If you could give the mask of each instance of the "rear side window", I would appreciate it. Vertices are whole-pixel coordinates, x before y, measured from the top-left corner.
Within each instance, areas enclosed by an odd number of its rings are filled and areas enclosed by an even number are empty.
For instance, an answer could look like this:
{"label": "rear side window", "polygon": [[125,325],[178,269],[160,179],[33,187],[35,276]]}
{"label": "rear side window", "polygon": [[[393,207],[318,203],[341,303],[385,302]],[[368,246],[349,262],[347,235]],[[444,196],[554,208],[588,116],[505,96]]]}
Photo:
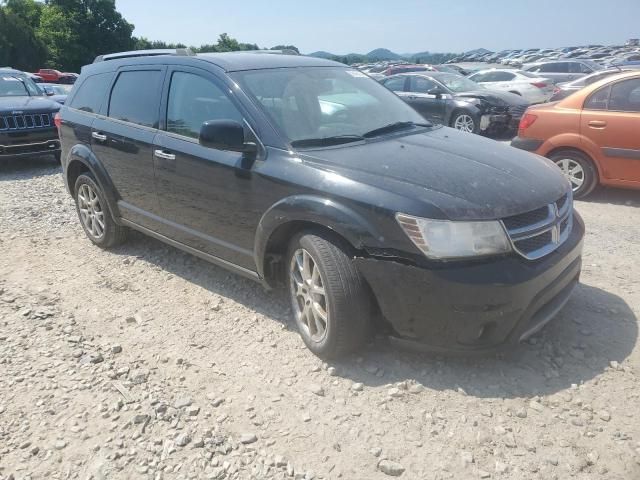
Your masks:
{"label": "rear side window", "polygon": [[113,76],[113,73],[103,73],[87,77],[85,81],[81,84],[77,92],[69,105],[72,108],[90,113],[98,113],[106,95]]}
{"label": "rear side window", "polygon": [[584,64],[580,63],[575,63],[575,62],[569,64],[570,70],[569,68],[570,73],[592,73],[593,71],[591,68]]}
{"label": "rear side window", "polygon": [[611,93],[608,106],[609,110],[629,112],[640,112],[640,79],[636,78],[615,83],[611,88]]}
{"label": "rear side window", "polygon": [[112,89],[108,117],[148,127],[158,128],[160,94],[160,85],[162,78],[162,72],[154,70],[142,70],[140,71],[127,71],[120,73]]}
{"label": "rear side window", "polygon": [[231,120],[242,122],[242,115],[227,95],[214,83],[197,75],[181,72],[176,72],[172,75],[167,110],[167,131],[194,138],[198,138],[203,123],[210,120]]}
{"label": "rear side window", "polygon": [[584,105],[584,109],[593,110],[607,110],[608,106],[609,98],[611,90],[611,85],[601,88],[592,94],[587,100]]}
{"label": "rear side window", "polygon": [[389,79],[383,82],[383,85],[390,90],[395,91],[404,91],[405,79],[405,77],[397,77]]}
{"label": "rear side window", "polygon": [[569,73],[569,64],[566,62],[558,62],[556,63],[551,63],[543,64],[538,67],[532,71],[543,73]]}

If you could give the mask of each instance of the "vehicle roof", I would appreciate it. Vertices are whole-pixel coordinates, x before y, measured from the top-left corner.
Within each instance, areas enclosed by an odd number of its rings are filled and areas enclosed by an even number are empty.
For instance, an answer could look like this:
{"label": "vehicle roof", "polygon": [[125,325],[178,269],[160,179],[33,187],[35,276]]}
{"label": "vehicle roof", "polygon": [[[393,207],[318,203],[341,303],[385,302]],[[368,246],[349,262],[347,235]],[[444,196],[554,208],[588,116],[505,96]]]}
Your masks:
{"label": "vehicle roof", "polygon": [[166,64],[168,59],[174,64],[192,65],[202,62],[210,63],[228,72],[263,69],[278,68],[313,67],[340,67],[347,68],[346,65],[329,60],[307,56],[240,52],[227,52],[225,53],[204,53],[191,56],[169,55],[160,55],[144,57],[135,57],[109,60],[88,65],[82,68],[92,71],[112,71],[122,66],[133,65],[157,65]]}
{"label": "vehicle roof", "polygon": [[4,68],[0,68],[0,74],[25,74],[25,72],[8,67],[2,67]]}

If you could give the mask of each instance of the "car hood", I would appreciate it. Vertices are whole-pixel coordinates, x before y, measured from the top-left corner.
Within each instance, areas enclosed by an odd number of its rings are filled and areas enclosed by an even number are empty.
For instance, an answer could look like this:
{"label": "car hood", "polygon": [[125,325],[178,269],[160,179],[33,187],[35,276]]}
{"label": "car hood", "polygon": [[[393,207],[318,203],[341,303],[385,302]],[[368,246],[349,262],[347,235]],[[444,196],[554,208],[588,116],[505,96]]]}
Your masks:
{"label": "car hood", "polygon": [[11,114],[12,112],[19,111],[24,113],[50,111],[58,111],[61,106],[60,104],[46,97],[31,97],[26,96],[22,97],[0,97],[0,113],[5,114]]}
{"label": "car hood", "polygon": [[470,98],[480,99],[499,106],[519,106],[528,105],[528,102],[518,95],[508,92],[487,89],[483,90],[455,93],[454,98],[460,99],[464,100]]}
{"label": "car hood", "polygon": [[380,190],[380,198],[396,198],[395,205],[378,205],[382,208],[403,208],[405,213],[428,217],[455,220],[484,220],[497,219],[530,211],[555,201],[568,191],[569,185],[560,170],[549,160],[476,135],[465,133],[446,127],[440,127],[426,132],[378,139],[366,144],[357,144],[319,150],[300,152],[303,161],[332,172],[330,179],[338,175],[356,183],[365,184]]}

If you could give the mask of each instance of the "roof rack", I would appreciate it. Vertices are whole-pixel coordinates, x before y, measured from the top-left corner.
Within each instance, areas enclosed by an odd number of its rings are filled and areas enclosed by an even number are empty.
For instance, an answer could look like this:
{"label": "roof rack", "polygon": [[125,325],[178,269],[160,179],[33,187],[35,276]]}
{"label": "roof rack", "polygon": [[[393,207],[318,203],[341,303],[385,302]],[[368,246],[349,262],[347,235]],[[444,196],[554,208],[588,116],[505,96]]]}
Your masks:
{"label": "roof rack", "polygon": [[162,49],[140,50],[131,51],[102,55],[96,57],[93,63],[96,63],[104,61],[128,58],[157,56],[164,55],[189,56],[194,56],[195,54],[190,48],[180,48],[178,49]]}

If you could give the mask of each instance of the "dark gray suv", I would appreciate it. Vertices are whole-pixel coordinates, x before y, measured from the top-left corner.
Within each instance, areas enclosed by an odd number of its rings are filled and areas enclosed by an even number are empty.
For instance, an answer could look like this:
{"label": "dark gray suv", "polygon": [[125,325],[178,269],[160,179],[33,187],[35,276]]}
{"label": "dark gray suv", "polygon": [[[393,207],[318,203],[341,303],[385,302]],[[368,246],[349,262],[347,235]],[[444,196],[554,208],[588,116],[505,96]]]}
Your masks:
{"label": "dark gray suv", "polygon": [[361,72],[338,63],[302,56],[236,53],[194,55],[184,52],[165,54],[131,52],[103,57],[84,69],[60,115],[64,177],[87,237],[98,246],[111,247],[125,240],[128,229],[134,229],[271,287],[284,286],[288,291],[295,320],[306,345],[319,356],[332,357],[350,352],[367,339],[374,318],[382,319],[398,343],[437,350],[484,351],[514,344],[541,328],[563,306],[579,279],[584,225],[573,207],[570,185],[555,165],[540,157],[446,127],[433,126],[390,91]]}

